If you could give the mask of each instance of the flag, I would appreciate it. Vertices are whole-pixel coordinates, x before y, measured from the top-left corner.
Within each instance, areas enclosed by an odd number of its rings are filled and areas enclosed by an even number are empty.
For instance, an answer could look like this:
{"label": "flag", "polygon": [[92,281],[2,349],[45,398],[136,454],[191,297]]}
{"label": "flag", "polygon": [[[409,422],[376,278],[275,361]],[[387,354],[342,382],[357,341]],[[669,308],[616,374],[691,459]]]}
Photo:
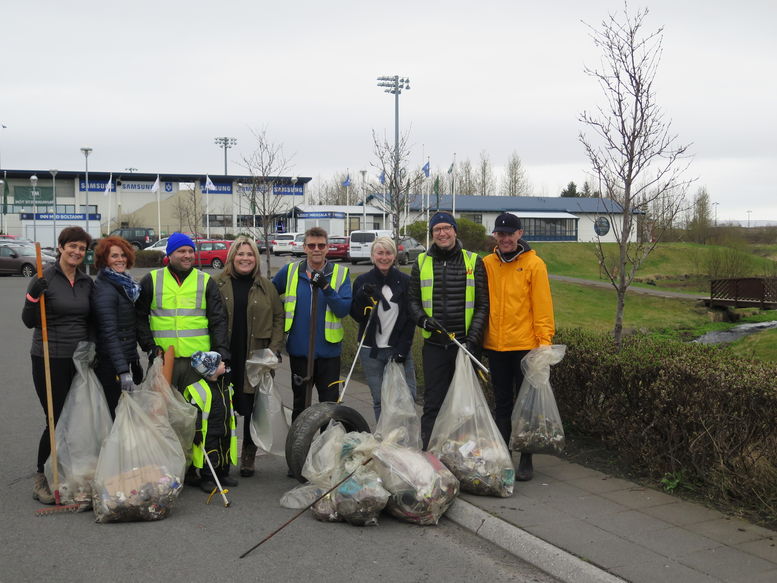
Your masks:
{"label": "flag", "polygon": [[110,192],[112,189],[112,173],[111,173],[104,192],[104,196],[108,196]]}
{"label": "flag", "polygon": [[158,174],[156,180],[154,183],[151,190],[152,194],[154,192],[158,192],[160,188],[160,178]]}
{"label": "flag", "polygon": [[452,163],[450,167],[449,168],[447,173],[450,174],[453,172],[455,163]]}
{"label": "flag", "polygon": [[348,175],[345,180],[344,182],[343,180],[342,186],[348,187],[351,185],[350,176]]}
{"label": "flag", "polygon": [[211,180],[207,174],[205,184],[206,190],[210,191],[212,190],[216,191],[216,188],[214,184]]}
{"label": "flag", "polygon": [[427,162],[422,168],[423,174],[424,172],[425,177],[430,177],[430,166],[428,160]]}
{"label": "flag", "polygon": [[383,185],[385,184],[386,176],[385,171],[386,170],[382,171],[379,177],[380,184]]}

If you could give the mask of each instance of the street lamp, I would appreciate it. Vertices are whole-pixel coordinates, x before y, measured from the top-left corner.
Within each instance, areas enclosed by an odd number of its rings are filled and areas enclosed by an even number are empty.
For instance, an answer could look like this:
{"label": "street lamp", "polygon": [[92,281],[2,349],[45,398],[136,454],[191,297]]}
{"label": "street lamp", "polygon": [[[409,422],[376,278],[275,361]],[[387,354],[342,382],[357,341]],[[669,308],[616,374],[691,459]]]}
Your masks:
{"label": "street lamp", "polygon": [[[296,183],[298,182],[298,177],[296,176],[292,176],[291,178],[292,190],[292,211],[296,206],[297,205],[293,202],[294,200],[294,195]],[[296,229],[298,228],[298,220],[295,214],[294,219],[295,230]],[[304,195],[303,197],[303,205],[304,203]],[[274,221],[274,216],[273,219]]]}
{"label": "street lamp", "polygon": [[714,224],[717,228],[718,222],[718,208],[719,202],[713,202],[714,212]]}
{"label": "street lamp", "polygon": [[[53,222],[54,242],[56,247],[58,238],[56,237],[58,236],[56,224],[57,202],[56,187],[56,183],[55,178],[58,171],[57,169],[52,169],[49,171],[52,176],[53,186],[53,213],[52,218]],[[88,222],[87,227],[88,229]],[[88,220],[88,214],[87,217]]]}
{"label": "street lamp", "polygon": [[227,153],[228,149],[235,146],[237,142],[236,138],[223,136],[224,137],[216,137],[213,142],[220,147],[224,149],[224,175],[227,175]]}
{"label": "street lamp", "polygon": [[86,232],[89,233],[89,182],[88,159],[88,155],[92,152],[92,148],[88,147],[83,147],[79,149],[81,150],[85,157],[85,192],[86,214]]}
{"label": "street lamp", "polygon": [[30,177],[31,186],[32,186],[31,196],[33,200],[33,238],[37,243],[36,217],[37,211],[37,198],[38,194],[37,189],[38,178],[35,174]]}
{"label": "street lamp", "polygon": [[747,225],[748,229],[750,228],[751,224],[750,219],[752,211],[751,210],[747,210],[746,212],[748,217],[747,221]]}
{"label": "street lamp", "polygon": [[395,95],[395,119],[394,166],[394,189],[395,191],[392,195],[393,205],[395,209],[400,209],[399,204],[400,189],[399,186],[399,165],[400,161],[399,152],[399,96],[403,90],[410,90],[410,78],[395,76],[382,76],[377,78],[378,82],[377,86],[384,88],[385,92]]}
{"label": "street lamp", "polygon": [[131,173],[135,172],[139,169],[132,167],[128,167],[124,169]]}

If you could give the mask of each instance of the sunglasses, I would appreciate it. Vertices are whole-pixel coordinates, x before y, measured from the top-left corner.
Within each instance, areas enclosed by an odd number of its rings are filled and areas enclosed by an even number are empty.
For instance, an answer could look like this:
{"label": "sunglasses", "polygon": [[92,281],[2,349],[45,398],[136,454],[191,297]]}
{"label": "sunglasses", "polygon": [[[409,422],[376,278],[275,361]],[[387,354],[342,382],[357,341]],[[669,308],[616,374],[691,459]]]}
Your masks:
{"label": "sunglasses", "polygon": [[307,242],[306,247],[311,250],[316,250],[314,249],[322,250],[326,249],[328,247],[328,243],[308,243]]}

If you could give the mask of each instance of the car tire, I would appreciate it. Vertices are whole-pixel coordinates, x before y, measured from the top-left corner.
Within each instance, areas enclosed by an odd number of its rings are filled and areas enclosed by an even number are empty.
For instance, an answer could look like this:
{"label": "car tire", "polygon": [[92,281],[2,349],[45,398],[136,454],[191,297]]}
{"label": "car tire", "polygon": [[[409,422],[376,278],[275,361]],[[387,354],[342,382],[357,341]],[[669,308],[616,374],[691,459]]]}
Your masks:
{"label": "car tire", "polygon": [[288,432],[285,444],[285,452],[287,464],[293,476],[301,482],[305,481],[301,473],[312,442],[321,429],[326,427],[331,420],[342,423],[347,432],[370,432],[369,425],[361,414],[350,407],[332,402],[321,402],[313,405],[304,410],[293,422]]}
{"label": "car tire", "polygon": [[36,271],[35,267],[30,264],[24,264],[21,268],[20,272],[22,276],[27,277],[32,277],[35,275]]}
{"label": "car tire", "polygon": [[221,269],[224,267],[224,263],[218,258],[214,258],[212,261],[211,266],[214,269]]}
{"label": "car tire", "polygon": [[352,265],[356,265],[358,264],[358,260],[352,258],[351,257],[350,262]]}

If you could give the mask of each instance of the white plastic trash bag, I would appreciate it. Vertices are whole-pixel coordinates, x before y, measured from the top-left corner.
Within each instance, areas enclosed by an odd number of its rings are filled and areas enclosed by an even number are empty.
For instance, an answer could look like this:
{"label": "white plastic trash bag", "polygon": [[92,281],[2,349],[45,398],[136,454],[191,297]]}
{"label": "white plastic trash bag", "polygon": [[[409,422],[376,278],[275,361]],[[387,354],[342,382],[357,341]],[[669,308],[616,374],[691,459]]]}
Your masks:
{"label": "white plastic trash bag", "polygon": [[186,461],[181,445],[167,418],[167,407],[162,396],[156,391],[138,390],[131,392],[123,392],[116,410],[116,419],[111,432],[103,445],[98,462],[94,482],[94,510],[97,522],[145,521],[164,519],[169,514],[183,486]]}
{"label": "white plastic trash bag", "polygon": [[515,472],[510,453],[494,421],[472,364],[463,350],[459,350],[456,358],[455,371],[451,384],[437,417],[430,439],[429,448],[451,471],[460,481],[462,490],[473,494],[505,497],[512,496],[515,478]]}
{"label": "white plastic trash bag", "polygon": [[[95,343],[81,341],[78,345],[73,356],[76,372],[55,429],[59,486],[61,501],[66,504],[79,503],[85,510],[91,506],[92,494],[92,481],[103,441],[109,435],[113,423],[103,389],[91,365],[95,356]],[[50,457],[45,464],[44,471],[49,484],[53,484],[53,470]]]}
{"label": "white plastic trash bag", "polygon": [[565,436],[560,416],[550,383],[550,366],[558,363],[563,359],[566,349],[565,345],[540,346],[532,350],[522,359],[521,364],[524,377],[512,414],[512,429],[510,441],[510,449],[526,453],[537,453],[556,454],[563,451],[565,444]]}
{"label": "white plastic trash bag", "polygon": [[[374,434],[379,439],[384,440],[392,433],[396,444],[421,450],[421,432],[420,421],[415,407],[415,403],[405,378],[404,367],[393,361],[391,361],[385,366],[381,390],[381,414],[375,428]],[[404,428],[405,432],[401,433],[397,432],[397,428]]]}
{"label": "white plastic trash bag", "polygon": [[247,379],[255,391],[254,396],[254,404],[251,417],[250,428],[251,439],[258,448],[270,454],[281,456],[285,455],[285,443],[288,431],[291,424],[291,410],[283,406],[282,401],[275,386],[271,371],[277,368],[279,360],[269,348],[253,351],[246,363]]}

